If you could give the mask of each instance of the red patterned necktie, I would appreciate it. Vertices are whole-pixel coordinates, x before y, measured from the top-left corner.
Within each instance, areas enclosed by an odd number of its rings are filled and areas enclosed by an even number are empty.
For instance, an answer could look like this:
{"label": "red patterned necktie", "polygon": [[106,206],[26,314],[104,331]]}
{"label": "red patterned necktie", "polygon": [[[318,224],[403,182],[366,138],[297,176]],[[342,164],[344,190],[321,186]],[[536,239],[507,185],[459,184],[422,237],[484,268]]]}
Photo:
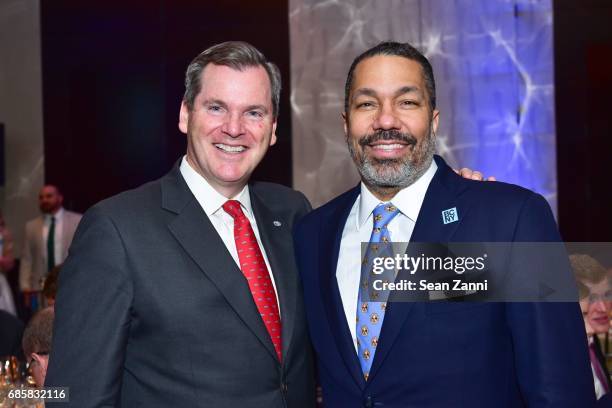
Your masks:
{"label": "red patterned necktie", "polygon": [[223,208],[234,220],[234,237],[241,269],[247,281],[257,308],[262,318],[266,328],[271,338],[279,359],[281,361],[281,324],[276,296],[267,267],[250,222],[243,212],[239,200],[230,200],[223,204]]}

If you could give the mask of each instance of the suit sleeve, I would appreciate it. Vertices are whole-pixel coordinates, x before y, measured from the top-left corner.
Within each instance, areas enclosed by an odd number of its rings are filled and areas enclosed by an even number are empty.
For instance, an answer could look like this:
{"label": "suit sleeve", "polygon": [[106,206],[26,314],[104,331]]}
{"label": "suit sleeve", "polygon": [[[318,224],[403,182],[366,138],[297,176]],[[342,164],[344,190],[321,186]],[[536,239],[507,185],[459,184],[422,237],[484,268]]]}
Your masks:
{"label": "suit sleeve", "polygon": [[[578,303],[557,302],[523,303],[506,303],[506,315],[511,330],[515,353],[515,364],[517,369],[519,386],[528,407],[594,407],[595,401],[592,376],[589,362],[585,329]],[[542,196],[534,194],[525,202],[516,227],[514,240],[518,242],[552,242],[561,240],[550,208]]]}
{"label": "suit sleeve", "polygon": [[97,207],[93,207],[83,218],[73,241],[70,254],[60,273],[54,326],[53,343],[45,386],[69,387],[70,403],[52,404],[47,402],[47,407],[74,407],[84,408],[120,406],[120,391],[127,339],[130,326],[130,313],[133,296],[133,287],[129,276],[126,252],[120,234],[110,218]]}
{"label": "suit sleeve", "polygon": [[298,213],[298,215],[296,219],[297,222],[307,214],[312,211],[312,206],[310,202],[307,198],[302,192],[298,191],[296,192],[300,195],[301,203],[301,209]]}
{"label": "suit sleeve", "polygon": [[20,260],[19,275],[19,286],[21,291],[28,291],[32,290],[31,284],[32,270],[32,251],[30,235],[30,229],[28,223],[26,226],[24,236],[24,243]]}
{"label": "suit sleeve", "polygon": [[65,234],[66,234],[63,238],[64,245],[65,245],[64,249],[64,253],[66,257],[69,253],[72,242],[77,229],[81,219],[82,219],[82,215],[77,213],[70,212],[69,222],[67,226],[65,226]]}

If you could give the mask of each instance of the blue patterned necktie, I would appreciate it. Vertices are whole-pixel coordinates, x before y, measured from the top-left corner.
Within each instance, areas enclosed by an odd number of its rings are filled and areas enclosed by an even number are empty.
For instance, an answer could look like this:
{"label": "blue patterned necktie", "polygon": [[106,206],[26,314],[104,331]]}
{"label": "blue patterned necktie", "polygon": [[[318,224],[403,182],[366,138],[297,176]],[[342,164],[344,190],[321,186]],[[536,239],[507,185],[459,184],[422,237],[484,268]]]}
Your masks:
{"label": "blue patterned necktie", "polygon": [[[356,331],[358,356],[365,379],[367,382],[376,349],[384,318],[387,303],[378,298],[379,293],[371,289],[372,258],[377,257],[392,257],[391,238],[387,226],[399,211],[392,203],[380,204],[373,210],[373,228],[365,256],[362,263],[357,312],[357,324]],[[388,270],[375,277],[379,279],[393,281],[395,271]]]}

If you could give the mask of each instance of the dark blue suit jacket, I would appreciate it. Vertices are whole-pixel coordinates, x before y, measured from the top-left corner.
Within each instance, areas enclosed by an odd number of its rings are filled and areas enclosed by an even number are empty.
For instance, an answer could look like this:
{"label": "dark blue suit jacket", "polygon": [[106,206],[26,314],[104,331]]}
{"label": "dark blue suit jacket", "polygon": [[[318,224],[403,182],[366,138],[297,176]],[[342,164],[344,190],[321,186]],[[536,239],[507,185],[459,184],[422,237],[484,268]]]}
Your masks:
{"label": "dark blue suit jacket", "polygon": [[[356,187],[309,214],[297,225],[295,232],[295,249],[304,287],[307,315],[312,342],[316,351],[325,407],[496,407],[591,407],[595,401],[583,321],[577,303],[485,303],[463,302],[425,303],[396,302],[390,305],[386,314],[378,347],[368,381],[362,375],[344,312],[335,274],[337,265],[341,237],[349,212],[361,190]],[[429,187],[412,235],[412,242],[535,242],[560,240],[553,216],[544,198],[526,189],[498,182],[475,182],[458,176],[436,155],[438,169]],[[441,211],[457,207],[460,218],[458,222],[443,225]]]}

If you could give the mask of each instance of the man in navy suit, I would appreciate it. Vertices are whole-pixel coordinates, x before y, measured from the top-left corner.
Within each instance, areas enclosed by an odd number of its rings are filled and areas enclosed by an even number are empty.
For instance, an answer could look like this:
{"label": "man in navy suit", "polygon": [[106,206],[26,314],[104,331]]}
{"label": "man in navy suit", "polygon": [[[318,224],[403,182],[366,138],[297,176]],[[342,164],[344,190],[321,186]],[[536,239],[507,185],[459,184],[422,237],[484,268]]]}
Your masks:
{"label": "man in navy suit", "polygon": [[308,324],[317,359],[324,404],[328,407],[587,407],[595,402],[580,311],[577,303],[404,302],[378,302],[363,296],[361,272],[361,243],[400,242],[554,242],[561,241],[550,208],[540,195],[519,187],[502,183],[484,183],[463,179],[454,173],[439,156],[434,155],[439,113],[436,109],[433,72],[429,61],[410,45],[386,41],[357,57],[350,68],[345,89],[344,129],[348,146],[361,177],[359,185],[306,216],[297,226],[295,233],[297,259],[304,286]]}

